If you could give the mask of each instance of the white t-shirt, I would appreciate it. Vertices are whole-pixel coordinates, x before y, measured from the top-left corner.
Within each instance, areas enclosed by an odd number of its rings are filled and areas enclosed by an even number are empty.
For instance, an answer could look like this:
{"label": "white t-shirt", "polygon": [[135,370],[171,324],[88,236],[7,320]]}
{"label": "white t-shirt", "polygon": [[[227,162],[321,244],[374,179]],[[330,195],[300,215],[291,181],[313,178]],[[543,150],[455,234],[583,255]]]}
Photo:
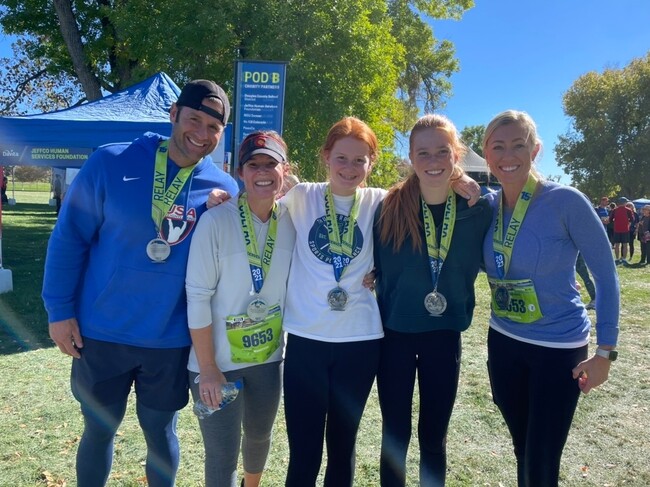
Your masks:
{"label": "white t-shirt", "polygon": [[[239,214],[237,197],[205,212],[199,221],[191,242],[186,279],[189,327],[195,329],[213,324],[213,335],[217,366],[223,371],[237,370],[253,365],[249,363],[233,363],[226,331],[225,320],[227,316],[244,314],[253,298],[251,294],[253,287],[249,264]],[[280,207],[278,219],[277,238],[269,270],[259,296],[270,305],[279,304],[284,312],[287,283],[292,253],[295,245],[295,232],[286,209]],[[255,215],[251,214],[257,241],[261,253],[265,243],[270,221],[262,223]],[[200,372],[193,346],[189,357],[188,370],[195,372]],[[280,346],[266,362],[282,360],[284,346],[283,337]]]}
{"label": "white t-shirt", "polygon": [[[303,183],[294,187],[282,198],[281,203],[287,207],[296,230],[296,241],[288,284],[284,322],[285,331],[306,338],[329,342],[350,342],[383,338],[383,330],[375,295],[362,285],[363,278],[373,267],[373,219],[376,208],[386,194],[385,190],[374,188],[363,188],[356,191],[360,200],[359,213],[354,231],[353,258],[346,268],[339,283],[349,297],[344,311],[334,311],[330,309],[327,298],[329,291],[337,286],[329,250],[329,241],[325,217],[325,191],[328,183]],[[339,227],[347,221],[354,197],[333,196]]]}

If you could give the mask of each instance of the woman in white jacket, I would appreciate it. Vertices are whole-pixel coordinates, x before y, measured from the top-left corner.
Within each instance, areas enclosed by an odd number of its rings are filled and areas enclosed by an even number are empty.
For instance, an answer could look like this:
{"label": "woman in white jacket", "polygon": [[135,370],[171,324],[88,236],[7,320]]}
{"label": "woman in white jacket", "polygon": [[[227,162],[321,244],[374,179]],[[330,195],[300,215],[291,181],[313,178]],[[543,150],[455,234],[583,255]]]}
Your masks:
{"label": "woman in white jacket", "polygon": [[282,324],[287,281],[295,238],[295,232],[288,213],[276,204],[276,196],[281,191],[287,160],[285,143],[276,132],[253,132],[241,143],[238,173],[246,188],[240,195],[206,212],[197,227],[191,244],[186,281],[188,305],[188,322],[193,343],[188,366],[193,399],[202,401],[211,408],[217,408],[221,400],[221,386],[227,382],[240,381],[243,385],[237,399],[226,407],[199,421],[205,448],[205,486],[210,487],[237,486],[237,462],[241,445],[243,453],[244,480],[241,485],[255,487],[259,484],[269,451],[272,428],[280,401],[284,343]]}

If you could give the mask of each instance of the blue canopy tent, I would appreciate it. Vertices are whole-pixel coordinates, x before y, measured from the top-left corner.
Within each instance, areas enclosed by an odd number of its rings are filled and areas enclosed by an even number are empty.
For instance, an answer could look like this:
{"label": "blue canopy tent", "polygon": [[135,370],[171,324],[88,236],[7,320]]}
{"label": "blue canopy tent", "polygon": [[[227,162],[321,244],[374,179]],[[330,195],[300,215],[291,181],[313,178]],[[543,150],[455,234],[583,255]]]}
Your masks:
{"label": "blue canopy tent", "polygon": [[0,165],[33,165],[72,168],[79,168],[96,148],[107,143],[131,141],[148,130],[168,136],[172,130],[169,121],[169,109],[180,93],[178,86],[164,73],[159,73],[136,85],[98,100],[64,110],[41,114],[18,117],[0,117]]}
{"label": "blue canopy tent", "polygon": [[637,211],[641,209],[642,207],[646,205],[650,205],[650,199],[644,198],[640,198],[632,201]]}

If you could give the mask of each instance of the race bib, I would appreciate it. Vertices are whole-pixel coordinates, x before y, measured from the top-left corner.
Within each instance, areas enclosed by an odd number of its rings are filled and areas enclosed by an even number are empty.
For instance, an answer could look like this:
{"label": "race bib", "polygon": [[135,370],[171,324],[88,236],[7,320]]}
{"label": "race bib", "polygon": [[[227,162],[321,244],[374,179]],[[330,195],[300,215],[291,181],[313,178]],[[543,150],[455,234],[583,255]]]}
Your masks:
{"label": "race bib", "polygon": [[489,279],[489,283],[492,297],[491,302],[492,311],[497,317],[505,318],[518,323],[529,324],[534,322],[543,317],[539,304],[534,285],[532,280],[503,280]]}
{"label": "race bib", "polygon": [[280,306],[276,305],[270,309],[265,319],[255,321],[245,314],[241,315],[231,315],[226,317],[226,331],[231,351],[231,358],[234,363],[263,363],[271,357],[280,346],[282,327],[282,317]]}

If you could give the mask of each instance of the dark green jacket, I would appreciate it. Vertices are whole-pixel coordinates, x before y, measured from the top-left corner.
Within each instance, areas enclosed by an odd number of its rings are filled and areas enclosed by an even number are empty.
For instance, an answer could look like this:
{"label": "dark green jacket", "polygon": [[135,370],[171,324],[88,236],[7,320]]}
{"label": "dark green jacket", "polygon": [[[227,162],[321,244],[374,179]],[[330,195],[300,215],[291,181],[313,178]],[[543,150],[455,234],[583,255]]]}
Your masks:
{"label": "dark green jacket", "polygon": [[[374,260],[376,271],[376,288],[379,307],[384,327],[395,331],[412,333],[446,329],[464,331],[471,323],[475,304],[474,283],[482,263],[483,241],[492,221],[492,211],[487,201],[482,199],[470,209],[465,200],[457,196],[457,211],[455,227],[449,251],[439,279],[438,290],[447,299],[447,308],[441,317],[431,317],[424,306],[425,296],[434,289],[429,266],[423,227],[421,231],[422,251],[413,251],[411,237],[407,238],[398,253],[394,253],[392,241],[385,245],[381,245],[377,222],[382,208],[381,204],[376,211],[374,233]],[[441,221],[435,220],[438,242],[440,238]]]}

